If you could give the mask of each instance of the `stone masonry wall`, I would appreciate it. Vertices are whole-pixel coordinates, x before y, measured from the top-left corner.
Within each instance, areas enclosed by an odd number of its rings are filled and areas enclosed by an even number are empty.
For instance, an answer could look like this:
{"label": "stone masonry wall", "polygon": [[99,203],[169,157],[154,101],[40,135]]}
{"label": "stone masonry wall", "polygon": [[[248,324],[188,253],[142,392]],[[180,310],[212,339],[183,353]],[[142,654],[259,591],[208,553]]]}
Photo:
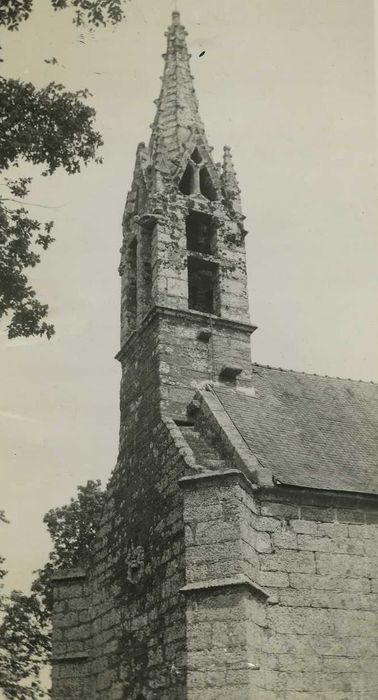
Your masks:
{"label": "stone masonry wall", "polygon": [[378,684],[378,528],[376,507],[363,499],[351,506],[334,497],[334,503],[313,505],[314,497],[298,491],[288,503],[286,493],[283,502],[259,500],[257,491],[251,490],[235,471],[182,479],[185,494],[186,554],[187,583],[184,589],[187,601],[188,697],[192,700],[227,700],[374,700]]}
{"label": "stone masonry wall", "polygon": [[270,542],[265,553],[260,554],[260,584],[269,594],[265,632],[262,650],[264,655],[264,686],[273,698],[292,700],[311,698],[335,700],[372,700],[377,696],[378,679],[378,514],[361,500],[359,506],[334,505],[328,501],[326,507],[307,503],[297,496],[297,503],[262,503],[261,515],[258,519],[251,508],[248,518],[253,528],[258,528],[269,536]]}
{"label": "stone masonry wall", "polygon": [[[219,315],[233,321],[249,322],[249,311],[246,278],[245,247],[243,238],[236,221],[232,220],[230,213],[221,201],[210,202],[203,197],[185,197],[178,192],[175,187],[167,194],[161,193],[154,203],[165,213],[158,216],[158,222],[152,236],[152,268],[153,272],[152,297],[156,304],[183,310],[188,309],[188,258],[211,261],[219,265],[219,282],[218,286],[219,304]],[[195,253],[187,249],[185,220],[192,211],[199,213],[205,213],[211,217],[216,228],[214,249],[212,254]]]}
{"label": "stone masonry wall", "polygon": [[[55,584],[54,700],[119,700],[154,699],[178,700],[184,697],[185,623],[184,600],[180,590],[184,584],[182,495],[176,483],[185,470],[184,460],[168,426],[158,421],[146,440],[139,439],[140,449],[135,458],[138,469],[139,495],[131,488],[124,472],[133,473],[125,457],[121,459],[108,490],[108,501],[99,535],[98,548],[88,574],[88,582],[84,587]],[[85,626],[75,626],[73,616],[79,616],[85,614]]]}
{"label": "stone masonry wall", "polygon": [[187,666],[188,700],[249,700],[263,696],[261,658],[262,635],[266,622],[266,595],[256,582],[259,574],[259,552],[267,550],[268,534],[248,526],[248,541],[243,540],[246,527],[244,512],[245,488],[247,483],[237,471],[227,471],[183,479],[181,483],[185,493],[185,505],[184,514],[186,533],[186,585],[184,589],[187,602],[186,616],[187,632]]}
{"label": "stone masonry wall", "polygon": [[[250,351],[250,331],[248,327],[229,326],[220,320],[210,319],[204,314],[196,312],[187,312],[180,315],[162,310],[160,319],[158,348],[160,364],[160,391],[164,406],[163,410],[170,415],[186,417],[187,407],[200,385],[218,378],[223,366],[237,366],[243,370],[240,381],[246,381],[251,378]],[[205,333],[205,339],[200,335]]]}
{"label": "stone masonry wall", "polygon": [[54,689],[58,692],[57,697],[77,700],[86,696],[89,674],[87,647],[91,632],[89,623],[88,596],[88,585],[85,571],[74,571],[56,574],[54,580],[53,633],[52,637],[53,651],[53,661],[52,680]]}
{"label": "stone masonry wall", "polygon": [[[185,602],[179,590],[185,584],[184,555],[183,496],[177,482],[187,469],[185,447],[178,443],[173,423],[161,418],[156,345],[157,326],[152,322],[145,331],[142,339],[137,335],[132,339],[123,367],[121,394],[121,422],[119,459],[107,490],[107,500],[94,559],[89,566],[87,584],[75,596],[75,601],[62,598],[65,588],[56,587],[54,655],[67,656],[67,650],[59,645],[71,638],[80,642],[80,649],[88,658],[61,658],[55,662],[53,700],[69,700],[80,697],[84,700],[150,700],[154,699],[178,700],[183,698],[185,637]],[[88,618],[85,629],[75,631],[71,605],[84,609]]]}

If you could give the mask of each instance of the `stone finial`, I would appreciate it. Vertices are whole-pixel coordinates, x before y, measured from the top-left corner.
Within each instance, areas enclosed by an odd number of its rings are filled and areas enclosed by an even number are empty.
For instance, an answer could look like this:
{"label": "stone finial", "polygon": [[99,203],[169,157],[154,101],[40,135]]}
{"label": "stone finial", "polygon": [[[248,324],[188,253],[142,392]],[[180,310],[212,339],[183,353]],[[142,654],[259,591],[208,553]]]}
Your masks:
{"label": "stone finial", "polygon": [[180,13],[176,10],[172,12],[172,25],[175,26],[180,26],[181,24],[180,17]]}
{"label": "stone finial", "polygon": [[230,147],[226,145],[224,149],[222,172],[222,184],[225,196],[232,201],[233,207],[238,214],[242,214],[240,195],[240,190],[234,166]]}

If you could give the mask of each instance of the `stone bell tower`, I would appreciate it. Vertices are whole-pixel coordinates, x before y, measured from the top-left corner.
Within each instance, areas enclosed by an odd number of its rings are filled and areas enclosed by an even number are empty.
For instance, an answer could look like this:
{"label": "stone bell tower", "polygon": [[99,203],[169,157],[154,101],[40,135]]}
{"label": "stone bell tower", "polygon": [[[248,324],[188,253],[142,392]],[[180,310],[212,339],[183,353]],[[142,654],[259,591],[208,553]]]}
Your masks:
{"label": "stone bell tower", "polygon": [[[122,278],[121,329],[121,350],[119,354],[128,388],[121,408],[127,413],[130,407],[130,381],[151,381],[150,390],[154,401],[161,403],[164,412],[175,417],[185,414],[187,404],[197,386],[205,381],[248,382],[250,369],[250,334],[254,329],[250,324],[248,304],[243,221],[239,191],[229,146],[224,147],[223,165],[215,163],[200,116],[191,73],[185,31],[178,12],[174,12],[167,36],[164,73],[149,145],[139,144],[132,186],[127,198],[123,222],[124,233],[120,271]],[[147,366],[143,359],[145,347],[149,348]],[[138,363],[131,366],[134,351],[138,357]],[[149,374],[154,357],[156,374]]]}

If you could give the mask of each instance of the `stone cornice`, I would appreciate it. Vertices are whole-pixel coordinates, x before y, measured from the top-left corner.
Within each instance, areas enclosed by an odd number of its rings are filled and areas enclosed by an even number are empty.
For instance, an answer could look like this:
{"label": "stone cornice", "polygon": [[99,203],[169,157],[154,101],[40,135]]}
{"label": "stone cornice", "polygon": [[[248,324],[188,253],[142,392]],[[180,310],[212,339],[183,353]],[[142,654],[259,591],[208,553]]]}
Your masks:
{"label": "stone cornice", "polygon": [[85,580],[87,576],[86,570],[79,568],[74,568],[76,569],[58,570],[52,575],[51,579],[54,583],[67,582],[75,582]]}
{"label": "stone cornice", "polygon": [[260,501],[264,501],[284,503],[294,503],[312,506],[323,507],[345,508],[378,509],[378,494],[363,492],[353,492],[330,490],[324,490],[281,483],[271,487],[261,487],[258,491],[258,496]]}
{"label": "stone cornice", "polygon": [[236,590],[242,588],[249,590],[254,595],[267,599],[269,598],[269,594],[261,587],[246,576],[242,574],[234,577],[228,577],[210,580],[198,581],[187,584],[179,590],[185,594],[199,593],[216,590]]}
{"label": "stone cornice", "polygon": [[232,329],[238,332],[251,335],[257,328],[257,326],[213,315],[191,310],[176,309],[171,307],[155,305],[145,316],[139,328],[129,336],[115,357],[118,361],[122,359],[127,349],[134,343],[145,328],[157,318],[162,317],[193,322],[199,325],[207,324],[208,328],[223,329]]}

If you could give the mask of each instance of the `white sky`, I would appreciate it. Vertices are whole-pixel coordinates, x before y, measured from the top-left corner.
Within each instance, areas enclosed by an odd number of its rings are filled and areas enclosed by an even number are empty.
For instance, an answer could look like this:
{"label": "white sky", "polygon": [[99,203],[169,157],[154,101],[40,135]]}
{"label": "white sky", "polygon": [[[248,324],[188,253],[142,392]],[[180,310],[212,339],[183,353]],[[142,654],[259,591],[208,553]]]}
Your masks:
{"label": "white sky", "polygon": [[[374,205],[375,110],[373,7],[371,0],[183,0],[178,5],[189,34],[188,40],[201,114],[217,160],[221,158],[223,144],[231,144],[240,182],[249,235],[247,246],[252,319],[260,327],[253,337],[252,357],[257,362],[312,372],[378,380],[377,279],[377,244]],[[5,73],[42,85],[54,79],[72,89],[89,87],[97,114],[97,125],[104,137],[104,165],[87,167],[79,176],[69,177],[62,173],[36,181],[29,199],[53,209],[32,208],[34,215],[55,219],[55,242],[32,277],[43,301],[49,302],[57,335],[50,341],[36,339],[8,341],[5,332],[0,333],[0,410],[1,508],[5,508],[12,525],[2,528],[0,549],[7,557],[9,586],[26,587],[32,570],[43,563],[50,545],[41,518],[48,509],[67,502],[78,484],[99,476],[105,483],[117,458],[119,367],[113,358],[119,347],[119,282],[117,270],[121,240],[121,219],[126,193],[131,181],[137,142],[148,140],[163,68],[164,34],[174,3],[170,0],[131,0],[127,22],[116,29],[101,30],[82,41],[67,12],[53,14],[47,0],[36,0],[33,16],[18,33],[2,37]],[[60,66],[43,63],[54,55]]]}

